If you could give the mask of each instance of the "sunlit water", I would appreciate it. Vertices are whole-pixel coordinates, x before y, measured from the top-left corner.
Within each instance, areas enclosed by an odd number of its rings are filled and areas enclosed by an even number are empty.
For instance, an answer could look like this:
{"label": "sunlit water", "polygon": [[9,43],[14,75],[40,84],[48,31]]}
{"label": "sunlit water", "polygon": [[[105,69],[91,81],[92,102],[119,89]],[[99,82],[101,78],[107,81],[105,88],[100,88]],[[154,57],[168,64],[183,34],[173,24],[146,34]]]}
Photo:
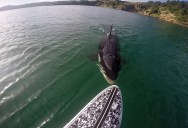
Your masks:
{"label": "sunlit water", "polygon": [[104,79],[97,66],[97,62],[88,60],[88,56],[96,53],[98,44],[101,38],[105,33],[106,29],[112,24],[114,25],[114,31],[118,36],[120,41],[121,55],[124,62],[116,84],[120,87],[123,97],[123,108],[122,128],[184,128],[188,127],[188,29],[180,26],[171,24],[151,18],[127,12],[104,8],[81,6],[53,6],[49,7],[39,7],[29,8],[0,12],[0,128],[24,128],[47,127],[51,128],[62,127],[76,114],[99,92],[109,85]]}

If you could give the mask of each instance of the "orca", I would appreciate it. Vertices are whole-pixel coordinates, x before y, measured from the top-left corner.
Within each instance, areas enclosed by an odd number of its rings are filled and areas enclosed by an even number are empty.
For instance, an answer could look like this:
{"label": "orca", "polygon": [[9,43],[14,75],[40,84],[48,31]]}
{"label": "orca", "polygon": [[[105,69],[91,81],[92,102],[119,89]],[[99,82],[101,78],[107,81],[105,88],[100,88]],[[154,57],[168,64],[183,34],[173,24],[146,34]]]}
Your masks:
{"label": "orca", "polygon": [[106,34],[102,39],[99,44],[98,49],[98,60],[99,64],[98,65],[100,70],[104,77],[107,81],[110,84],[114,84],[118,76],[118,72],[120,71],[121,67],[121,59],[120,54],[119,41],[117,35],[113,34],[112,33],[112,25],[111,25],[109,33]]}

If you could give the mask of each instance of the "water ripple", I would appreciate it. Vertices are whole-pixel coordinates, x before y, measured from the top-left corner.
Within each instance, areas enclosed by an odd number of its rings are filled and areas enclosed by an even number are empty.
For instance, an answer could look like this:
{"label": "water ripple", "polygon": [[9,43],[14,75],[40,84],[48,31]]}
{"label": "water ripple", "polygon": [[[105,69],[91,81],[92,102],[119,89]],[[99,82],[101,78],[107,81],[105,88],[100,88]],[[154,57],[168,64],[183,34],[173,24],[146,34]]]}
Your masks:
{"label": "water ripple", "polygon": [[[152,18],[146,17],[131,13],[98,7],[68,6],[55,6],[51,7],[41,7],[22,9],[0,12],[1,21],[0,35],[0,127],[57,127],[63,125],[68,120],[66,114],[69,113],[69,118],[73,117],[78,106],[86,104],[91,94],[95,95],[94,91],[99,90],[107,84],[101,75],[96,65],[96,62],[90,62],[87,58],[88,53],[94,54],[100,39],[108,29],[111,24],[114,24],[115,32],[119,37],[122,59],[128,62],[122,68],[117,83],[121,89],[125,105],[125,113],[122,119],[122,127],[127,126],[136,128],[139,127],[150,127],[154,126],[167,127],[178,127],[179,123],[183,127],[187,127],[186,119],[188,104],[187,105],[188,97],[187,89],[188,81],[188,57],[186,44],[188,32],[186,28],[158,21]],[[83,96],[83,100],[78,99]],[[162,117],[166,117],[164,121]]]}

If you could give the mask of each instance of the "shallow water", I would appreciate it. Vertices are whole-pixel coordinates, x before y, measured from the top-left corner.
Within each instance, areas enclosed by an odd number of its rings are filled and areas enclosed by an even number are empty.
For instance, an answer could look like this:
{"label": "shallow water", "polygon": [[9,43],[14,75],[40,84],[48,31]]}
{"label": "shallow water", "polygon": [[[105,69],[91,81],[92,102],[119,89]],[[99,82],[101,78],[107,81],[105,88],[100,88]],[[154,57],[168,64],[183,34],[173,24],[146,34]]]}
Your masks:
{"label": "shallow water", "polygon": [[0,127],[8,128],[17,127],[62,127],[84,106],[98,93],[108,85],[97,67],[97,62],[92,62],[87,57],[97,52],[98,43],[111,23],[115,26],[114,31],[119,36],[122,57],[127,63],[123,66],[116,84],[119,86],[122,92],[124,109],[123,111],[122,128],[183,128],[188,127],[188,35],[188,29],[180,26],[171,24],[151,18],[123,11],[97,7],[77,6],[52,6],[48,7],[39,7],[20,9],[0,12],[0,110]]}

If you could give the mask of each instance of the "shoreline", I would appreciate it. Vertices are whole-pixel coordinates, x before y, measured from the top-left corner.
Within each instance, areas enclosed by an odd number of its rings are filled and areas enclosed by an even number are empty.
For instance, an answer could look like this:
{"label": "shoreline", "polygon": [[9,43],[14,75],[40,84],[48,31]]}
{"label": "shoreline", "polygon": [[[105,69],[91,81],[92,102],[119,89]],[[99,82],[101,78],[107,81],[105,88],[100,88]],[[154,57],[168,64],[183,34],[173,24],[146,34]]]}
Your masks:
{"label": "shoreline", "polygon": [[99,0],[101,1],[95,6],[105,7],[114,9],[119,10],[130,12],[141,15],[154,18],[158,20],[164,21],[168,23],[176,24],[181,26],[184,27],[188,28],[188,12],[187,8],[188,6],[188,2],[180,1],[173,1],[161,2],[157,1],[141,2],[122,2],[124,1],[115,2],[103,0]]}
{"label": "shoreline", "polygon": [[182,22],[178,21],[174,18],[172,18],[166,19],[168,18],[159,17],[152,15],[145,14],[144,12],[130,11],[121,9],[115,8],[104,6],[96,6],[98,7],[107,8],[111,8],[112,9],[124,11],[132,13],[137,14],[148,17],[155,18],[157,20],[163,21],[169,23],[178,25],[184,27],[188,28],[188,23],[186,22]]}
{"label": "shoreline", "polygon": [[56,1],[54,2],[48,2],[32,3],[20,5],[9,5],[1,7],[0,6],[0,11],[4,11],[17,9],[35,7],[43,6],[47,6],[66,5],[77,5],[90,6],[94,6],[99,7],[108,8],[130,12],[141,15],[154,18],[158,20],[164,21],[168,23],[176,24],[181,26],[184,27],[188,28],[188,24],[187,20],[188,18],[187,14],[185,15],[183,15],[185,19],[184,18],[185,22],[178,20],[178,16],[175,15],[166,9],[162,10],[160,6],[159,5],[155,6],[158,8],[153,11],[158,11],[156,12],[152,12],[150,6],[149,9],[146,5],[147,3],[129,2],[122,2],[106,3],[94,1]]}
{"label": "shoreline", "polygon": [[[149,17],[155,18],[157,20],[164,21],[168,23],[179,25],[183,27],[184,27],[188,28],[188,23],[180,22],[174,19],[164,19],[166,18],[152,16],[146,15],[144,13],[136,12],[134,13],[137,14]],[[128,12],[129,12],[129,11],[128,10]]]}

